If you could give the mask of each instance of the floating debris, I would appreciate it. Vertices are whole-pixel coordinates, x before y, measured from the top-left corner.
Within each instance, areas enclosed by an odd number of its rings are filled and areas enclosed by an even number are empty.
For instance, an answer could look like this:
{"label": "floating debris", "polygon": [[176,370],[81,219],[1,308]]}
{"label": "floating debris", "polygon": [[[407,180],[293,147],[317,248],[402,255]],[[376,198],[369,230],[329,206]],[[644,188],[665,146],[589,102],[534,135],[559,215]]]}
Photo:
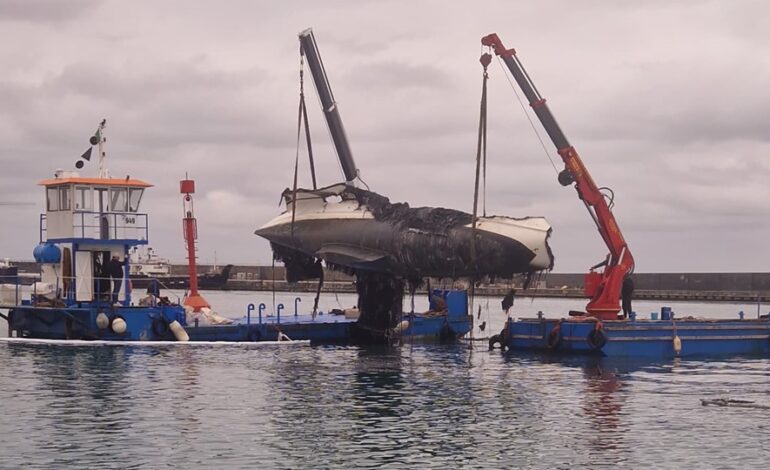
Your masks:
{"label": "floating debris", "polygon": [[770,404],[760,404],[753,401],[737,399],[718,398],[716,399],[701,399],[702,406],[706,406],[711,405],[723,407],[739,407],[743,408],[766,409],[770,409]]}

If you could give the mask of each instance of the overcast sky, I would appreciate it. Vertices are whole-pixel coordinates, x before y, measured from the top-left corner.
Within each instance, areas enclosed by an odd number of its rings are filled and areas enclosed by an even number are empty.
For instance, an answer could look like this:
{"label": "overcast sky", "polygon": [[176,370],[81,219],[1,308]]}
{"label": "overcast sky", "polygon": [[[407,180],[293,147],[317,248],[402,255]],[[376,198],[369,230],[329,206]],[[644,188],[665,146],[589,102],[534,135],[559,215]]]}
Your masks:
{"label": "overcast sky", "polygon": [[[196,182],[201,260],[249,264],[270,263],[269,245],[252,232],[283,210],[278,206],[280,191],[291,185],[295,151],[299,59],[297,32],[312,26],[362,177],[371,188],[395,201],[471,211],[481,78],[480,37],[495,31],[518,55],[599,185],[615,189],[615,214],[636,260],[637,272],[680,271],[768,271],[770,230],[770,27],[770,5],[760,1],[581,1],[496,2],[334,1],[321,2],[195,1],[0,0],[0,202],[34,202],[34,206],[0,205],[3,222],[0,257],[32,259],[44,192],[35,184],[58,168],[71,169],[102,117],[108,121],[108,165],[113,175],[139,177],[156,185],[144,196],[143,209],[150,214],[150,244],[171,260],[184,260],[178,183],[187,172]],[[607,252],[574,189],[561,187],[497,60],[490,66],[487,213],[512,216],[545,216],[552,225],[556,272],[579,272],[603,258]],[[320,185],[341,181],[342,177],[312,83],[308,82],[308,103]],[[300,182],[310,186],[307,159],[302,153]],[[97,167],[91,163],[80,174],[94,175]],[[551,142],[546,141],[548,151],[561,167]]]}

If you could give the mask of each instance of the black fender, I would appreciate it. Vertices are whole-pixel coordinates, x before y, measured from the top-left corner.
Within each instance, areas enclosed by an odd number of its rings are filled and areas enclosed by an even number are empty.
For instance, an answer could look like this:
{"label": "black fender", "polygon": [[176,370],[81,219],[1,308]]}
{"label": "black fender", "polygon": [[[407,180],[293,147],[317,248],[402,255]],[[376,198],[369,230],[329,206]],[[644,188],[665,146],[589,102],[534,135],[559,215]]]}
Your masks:
{"label": "black fender", "polygon": [[169,323],[162,315],[158,315],[158,316],[152,319],[151,326],[152,333],[159,339],[163,339],[168,335],[169,331]]}
{"label": "black fender", "polygon": [[489,350],[491,351],[497,347],[504,351],[506,347],[505,339],[503,334],[497,334],[489,337]]}
{"label": "black fender", "polygon": [[597,350],[603,348],[607,341],[607,338],[601,325],[599,324],[596,328],[592,329],[590,333],[587,335],[586,339],[589,345],[592,349]]}
{"label": "black fender", "polygon": [[557,323],[549,333],[546,339],[546,347],[550,350],[557,350],[561,346],[563,339],[561,332],[561,324]]}

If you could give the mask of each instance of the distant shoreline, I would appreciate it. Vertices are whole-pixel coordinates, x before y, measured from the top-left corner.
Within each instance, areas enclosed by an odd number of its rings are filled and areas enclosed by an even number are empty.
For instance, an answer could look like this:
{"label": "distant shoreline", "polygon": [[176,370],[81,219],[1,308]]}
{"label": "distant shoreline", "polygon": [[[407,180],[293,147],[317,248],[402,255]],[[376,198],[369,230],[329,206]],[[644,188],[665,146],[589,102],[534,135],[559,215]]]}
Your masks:
{"label": "distant shoreline", "polygon": [[[636,287],[634,298],[640,300],[733,302],[770,302],[770,273],[637,273],[633,275]],[[475,295],[489,297],[502,297],[512,288],[516,289],[518,297],[571,298],[586,298],[583,292],[584,273],[551,273],[535,276],[529,289],[521,289],[522,278],[518,277],[514,282],[500,282],[476,287]],[[235,265],[222,290],[260,291],[265,292],[317,292],[317,281],[304,281],[294,284],[286,283],[284,266]],[[323,293],[355,293],[354,277],[337,271],[325,270]],[[469,288],[468,282],[431,279],[431,288]],[[28,261],[13,262],[22,273],[36,273],[39,269],[34,262]],[[186,275],[187,265],[173,264],[170,270],[172,276]],[[222,268],[204,264],[199,266],[199,273],[210,273]],[[416,292],[423,295],[427,292],[425,282]]]}

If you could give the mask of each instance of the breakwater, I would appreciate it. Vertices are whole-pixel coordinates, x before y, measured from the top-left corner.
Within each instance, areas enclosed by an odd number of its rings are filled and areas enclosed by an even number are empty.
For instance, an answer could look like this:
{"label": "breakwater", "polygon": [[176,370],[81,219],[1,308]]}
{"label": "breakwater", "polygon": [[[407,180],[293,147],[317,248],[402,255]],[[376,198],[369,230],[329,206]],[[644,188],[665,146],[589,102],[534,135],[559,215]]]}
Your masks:
{"label": "breakwater", "polygon": [[[636,286],[634,298],[649,300],[679,300],[745,302],[770,302],[770,272],[738,273],[684,273],[635,273],[633,278]],[[318,282],[308,281],[290,284],[285,281],[285,272],[283,266],[235,265],[224,288],[230,290],[296,292],[316,292]],[[528,290],[519,292],[519,296],[570,298],[583,298],[584,273],[544,273],[535,278]],[[322,292],[355,293],[354,277],[338,271],[326,270]],[[519,278],[509,281],[484,283],[476,287],[476,295],[503,296],[512,288],[521,290],[523,279]],[[449,288],[470,288],[467,282],[448,279],[431,279],[430,287]],[[21,272],[38,272],[34,262],[16,262]],[[176,276],[187,274],[187,265],[176,264],[171,266],[171,274]],[[208,265],[199,265],[199,273],[216,272],[219,267]],[[428,287],[425,283],[417,292],[424,293]]]}

